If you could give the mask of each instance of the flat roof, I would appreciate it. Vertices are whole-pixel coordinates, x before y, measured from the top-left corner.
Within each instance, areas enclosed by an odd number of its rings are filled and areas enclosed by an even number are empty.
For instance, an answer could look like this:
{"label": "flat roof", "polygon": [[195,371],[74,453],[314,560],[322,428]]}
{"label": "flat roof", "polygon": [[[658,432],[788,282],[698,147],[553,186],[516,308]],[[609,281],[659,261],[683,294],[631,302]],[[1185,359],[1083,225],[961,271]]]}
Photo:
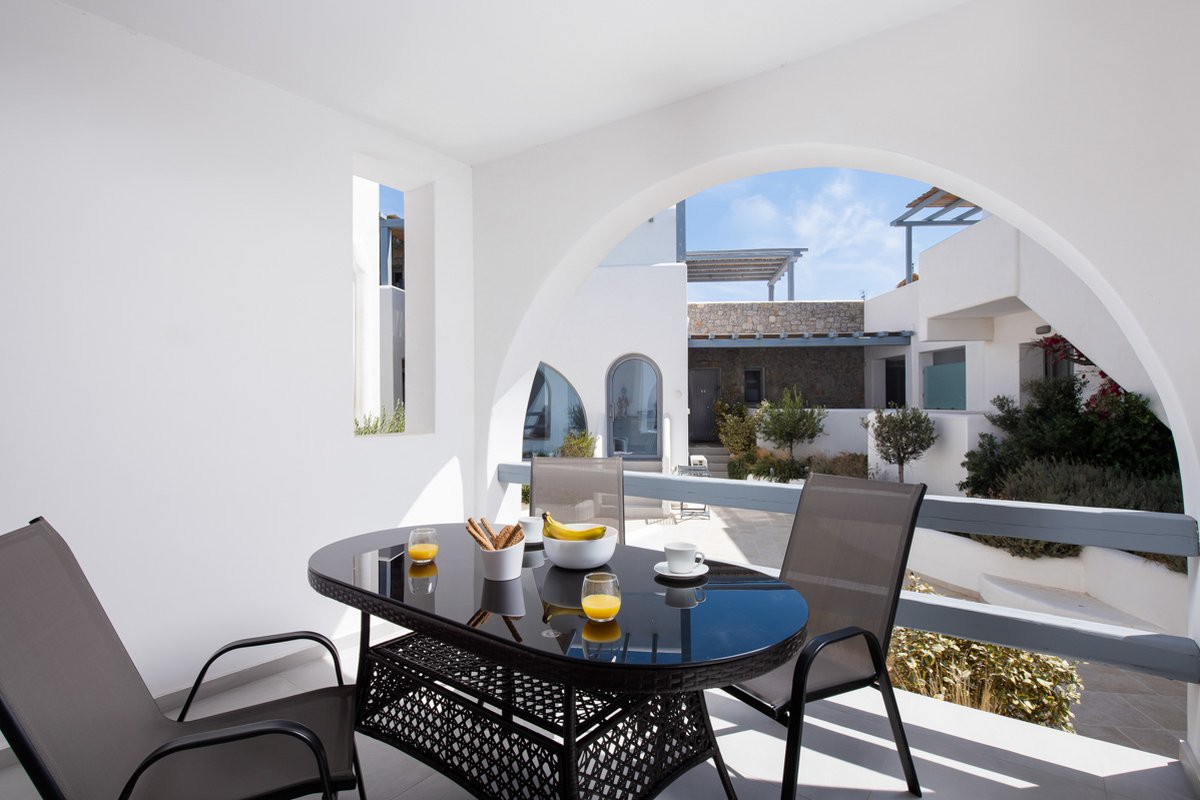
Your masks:
{"label": "flat roof", "polygon": [[689,334],[688,345],[689,349],[730,348],[789,347],[827,347],[909,345],[914,331],[855,331],[857,332],[792,333],[702,334]]}

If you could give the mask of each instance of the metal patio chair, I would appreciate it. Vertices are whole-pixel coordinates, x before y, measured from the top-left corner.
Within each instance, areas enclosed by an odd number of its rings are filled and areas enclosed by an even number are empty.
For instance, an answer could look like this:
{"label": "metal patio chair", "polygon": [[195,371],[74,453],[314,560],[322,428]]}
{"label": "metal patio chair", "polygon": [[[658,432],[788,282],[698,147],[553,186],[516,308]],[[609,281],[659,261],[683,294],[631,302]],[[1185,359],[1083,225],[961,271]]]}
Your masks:
{"label": "metal patio chair", "polygon": [[[176,800],[214,800],[218,798],[292,798],[314,793],[331,799],[338,790],[358,788],[360,797],[365,797],[354,743],[355,687],[343,685],[337,653],[329,639],[312,632],[299,632],[238,641],[218,650],[201,671],[177,721],[163,716],[65,541],[41,518],[0,538],[0,728],[41,796],[47,800],[150,798]],[[332,652],[339,685],[208,717],[183,721],[209,666],[223,653],[247,647],[301,639],[319,642]],[[146,598],[148,614],[155,599]]]}
{"label": "metal patio chair", "polygon": [[787,742],[781,798],[795,798],[805,704],[867,686],[880,690],[910,793],[922,795],[885,662],[906,565],[920,504],[925,492],[925,484],[904,484],[815,474],[805,481],[779,577],[801,592],[809,603],[808,639],[799,655],[786,665],[756,679],[727,688],[727,692],[787,726]]}
{"label": "metal patio chair", "polygon": [[625,543],[625,523],[623,481],[623,463],[621,457],[593,458],[533,457],[531,463],[530,504],[531,514],[537,509],[547,512],[558,521],[568,523],[593,521],[618,528],[619,543]]}

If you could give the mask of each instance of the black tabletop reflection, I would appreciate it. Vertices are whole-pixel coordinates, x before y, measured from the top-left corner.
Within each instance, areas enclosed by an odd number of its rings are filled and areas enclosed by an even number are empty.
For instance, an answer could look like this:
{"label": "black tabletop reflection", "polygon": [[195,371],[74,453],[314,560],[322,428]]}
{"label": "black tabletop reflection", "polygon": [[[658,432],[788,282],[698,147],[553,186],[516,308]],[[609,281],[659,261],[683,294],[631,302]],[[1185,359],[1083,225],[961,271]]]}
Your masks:
{"label": "black tabletop reflection", "polygon": [[[688,665],[739,658],[775,646],[803,631],[809,613],[804,598],[787,584],[748,568],[712,562],[705,578],[688,582],[664,581],[652,568],[664,558],[662,552],[620,545],[610,563],[596,570],[575,571],[552,566],[541,549],[527,549],[520,578],[501,583],[485,580],[478,547],[459,523],[436,525],[440,549],[432,564],[414,564],[406,555],[407,528],[396,528],[347,539],[321,549],[310,558],[311,573],[380,596],[417,624],[423,616],[454,623],[528,650],[573,659],[620,664]],[[621,587],[621,607],[614,622],[600,624],[588,621],[580,607],[582,578],[591,571],[616,573]]]}

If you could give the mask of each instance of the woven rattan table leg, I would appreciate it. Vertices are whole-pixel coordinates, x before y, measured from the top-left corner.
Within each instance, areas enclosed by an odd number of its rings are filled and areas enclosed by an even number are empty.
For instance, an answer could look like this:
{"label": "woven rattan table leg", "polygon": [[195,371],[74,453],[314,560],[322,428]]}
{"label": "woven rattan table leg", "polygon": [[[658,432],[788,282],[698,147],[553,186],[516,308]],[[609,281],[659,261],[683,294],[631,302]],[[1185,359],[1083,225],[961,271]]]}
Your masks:
{"label": "woven rattan table leg", "polygon": [[563,712],[564,716],[563,737],[563,748],[560,754],[560,797],[564,800],[575,800],[579,797],[578,776],[578,748],[576,738],[576,698],[575,689],[570,686],[563,686]]}

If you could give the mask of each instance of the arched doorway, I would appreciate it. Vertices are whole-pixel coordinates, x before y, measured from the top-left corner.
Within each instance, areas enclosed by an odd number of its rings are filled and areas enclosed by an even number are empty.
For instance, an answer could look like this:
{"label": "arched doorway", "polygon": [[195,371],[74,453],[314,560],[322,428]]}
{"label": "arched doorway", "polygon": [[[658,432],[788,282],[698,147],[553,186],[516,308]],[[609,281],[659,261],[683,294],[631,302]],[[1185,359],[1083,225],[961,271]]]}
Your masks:
{"label": "arched doorway", "polygon": [[630,354],[619,359],[610,367],[606,383],[606,395],[608,414],[608,438],[607,450],[609,455],[619,455],[631,460],[648,460],[662,458],[661,426],[662,392],[661,374],[656,364],[645,356]]}

